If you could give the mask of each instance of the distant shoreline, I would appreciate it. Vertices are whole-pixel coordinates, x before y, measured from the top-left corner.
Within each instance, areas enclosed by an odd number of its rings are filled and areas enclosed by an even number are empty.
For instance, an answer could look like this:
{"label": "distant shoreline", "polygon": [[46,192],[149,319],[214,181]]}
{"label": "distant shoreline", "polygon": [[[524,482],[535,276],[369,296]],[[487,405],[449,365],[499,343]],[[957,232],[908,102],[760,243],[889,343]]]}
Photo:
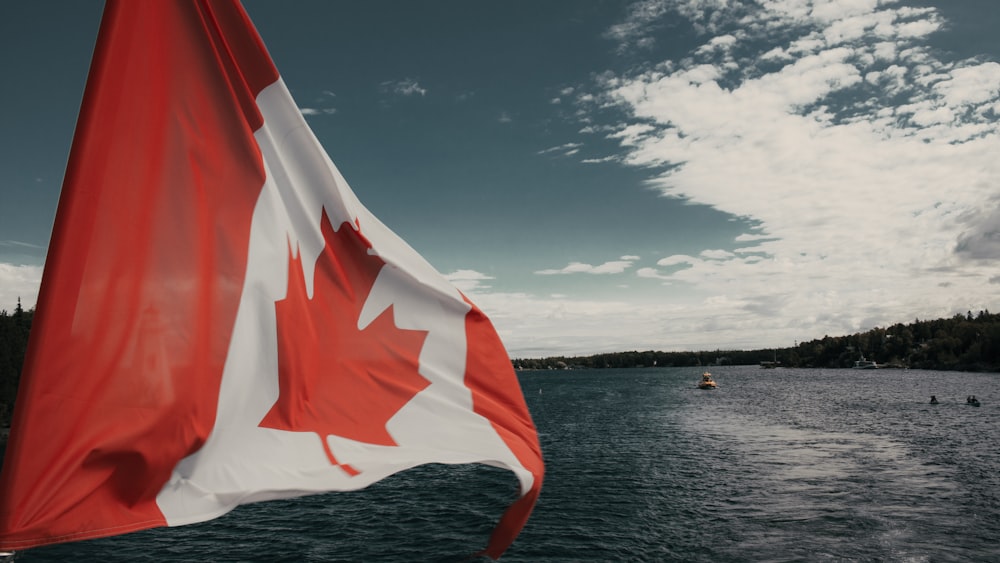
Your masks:
{"label": "distant shoreline", "polygon": [[[558,371],[582,370],[647,369],[681,369],[688,368],[696,370],[709,370],[721,367],[739,367],[758,368],[765,371],[786,369],[809,370],[827,369],[836,370],[855,370],[855,368],[847,367],[813,366],[778,366],[767,368],[753,364],[717,364],[713,365],[646,365],[624,366],[605,366],[601,367],[581,365],[569,365],[561,367],[536,367],[528,368],[514,366],[515,372]],[[962,371],[972,373],[990,373],[995,372],[1000,373],[1000,368],[988,370],[983,369],[975,370],[914,367],[899,365],[881,365],[871,370],[863,370],[859,369],[855,371],[898,371],[902,370],[925,371]]]}
{"label": "distant shoreline", "polygon": [[1000,315],[984,310],[976,314],[969,312],[949,318],[902,323],[845,336],[829,337],[798,343],[791,347],[750,350],[729,350],[720,348],[716,350],[668,352],[648,350],[600,353],[586,356],[552,356],[544,358],[512,358],[512,365],[519,370],[582,368],[680,367],[701,367],[728,365],[804,368],[850,368],[872,362],[883,368],[978,372],[1000,372]]}

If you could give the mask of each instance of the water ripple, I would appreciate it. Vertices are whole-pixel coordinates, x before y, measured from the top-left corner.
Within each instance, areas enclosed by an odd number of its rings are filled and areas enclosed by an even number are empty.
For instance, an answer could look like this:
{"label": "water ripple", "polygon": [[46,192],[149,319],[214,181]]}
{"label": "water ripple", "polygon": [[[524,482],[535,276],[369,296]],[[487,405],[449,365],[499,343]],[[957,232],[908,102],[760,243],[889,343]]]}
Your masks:
{"label": "water ripple", "polygon": [[[547,465],[546,483],[534,515],[503,560],[517,562],[643,561],[769,562],[828,561],[1000,561],[1000,458],[995,442],[1000,430],[996,375],[909,371],[793,370],[728,367],[712,370],[721,388],[713,392],[694,389],[699,369],[662,369],[538,372],[522,374],[521,381],[540,434]],[[398,475],[361,491],[250,505],[206,524],[142,532],[117,538],[35,549],[22,555],[19,561],[387,561],[391,562],[462,561],[484,545],[496,520],[513,497],[517,481],[507,472],[483,466],[426,466]],[[976,394],[984,404],[979,409],[964,406],[968,394]],[[936,395],[942,404],[928,406],[929,395]]]}

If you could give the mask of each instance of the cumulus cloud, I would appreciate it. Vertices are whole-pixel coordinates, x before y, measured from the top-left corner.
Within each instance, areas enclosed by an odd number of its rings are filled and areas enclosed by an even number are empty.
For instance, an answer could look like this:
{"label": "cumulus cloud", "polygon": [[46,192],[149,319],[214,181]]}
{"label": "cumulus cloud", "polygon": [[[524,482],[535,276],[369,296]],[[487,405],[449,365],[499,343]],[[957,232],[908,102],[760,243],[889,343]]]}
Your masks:
{"label": "cumulus cloud", "polygon": [[1000,64],[993,62],[957,68],[948,73],[941,81],[934,84],[933,89],[936,94],[940,96],[946,107],[959,109],[966,107],[974,108],[988,102],[995,103],[1000,93]]}
{"label": "cumulus cloud", "polygon": [[723,260],[728,259],[734,257],[734,254],[728,251],[720,249],[706,249],[700,253],[700,256],[707,259],[716,260]]}
{"label": "cumulus cloud", "polygon": [[[634,4],[623,22],[606,34],[628,49],[657,34],[664,18],[686,17],[701,36],[701,45],[678,59],[651,62],[646,68],[623,74],[603,73],[586,132],[602,134],[621,147],[621,162],[651,171],[650,185],[664,195],[711,207],[755,226],[734,240],[753,245],[733,251],[705,248],[696,256],[671,256],[636,271],[636,276],[694,288],[707,299],[695,308],[717,312],[736,326],[775,327],[769,337],[784,345],[805,335],[840,334],[885,324],[989,307],[999,296],[993,259],[1000,257],[1000,213],[996,213],[1000,183],[1000,119],[1000,63],[981,60],[941,60],[927,41],[946,24],[934,8],[914,8],[877,0],[815,0],[760,2],[745,0],[649,0]],[[596,124],[598,108],[617,107],[630,115],[609,133]],[[588,272],[597,267],[575,263],[546,274]],[[683,307],[672,312],[684,318]]]}
{"label": "cumulus cloud", "polygon": [[[506,328],[533,323],[576,333],[591,323],[603,333],[635,339],[621,346],[684,349],[691,333],[716,335],[725,345],[774,346],[825,334],[844,334],[876,326],[993,307],[1000,294],[994,261],[1000,257],[1000,162],[1000,63],[982,60],[942,60],[928,40],[947,24],[935,9],[907,7],[893,1],[853,0],[752,1],[748,0],[645,0],[632,4],[624,20],[606,33],[624,51],[639,49],[661,34],[666,19],[686,18],[700,36],[701,44],[685,54],[624,73],[603,73],[580,132],[600,135],[620,146],[620,154],[587,162],[616,160],[650,172],[649,185],[665,196],[711,207],[753,226],[733,241],[748,246],[727,251],[712,245],[687,255],[672,255],[633,270],[634,277],[666,284],[661,303],[532,302],[528,296],[511,296],[511,303],[525,303]],[[596,266],[579,262],[535,273],[547,275],[624,271],[635,263],[623,260]],[[609,107],[620,110],[611,129],[601,121]],[[608,338],[578,346],[607,349]],[[659,345],[643,334],[659,326]],[[500,303],[499,293],[487,301]]]}
{"label": "cumulus cloud", "polygon": [[667,267],[685,264],[692,264],[699,260],[695,258],[687,255],[673,255],[664,258],[657,261],[657,265]]}
{"label": "cumulus cloud", "polygon": [[464,292],[469,292],[486,290],[492,287],[486,281],[494,279],[493,277],[474,270],[463,269],[444,275],[448,280],[460,290]]}
{"label": "cumulus cloud", "polygon": [[555,269],[547,269],[536,271],[535,274],[540,275],[557,275],[580,274],[580,273],[601,275],[602,274],[620,274],[627,270],[639,257],[630,255],[626,255],[615,261],[609,261],[599,265],[594,265],[578,262],[572,262],[563,268]]}
{"label": "cumulus cloud", "polygon": [[636,275],[641,278],[661,280],[669,284],[671,276],[663,273],[655,268],[647,267],[643,267],[636,270]]}
{"label": "cumulus cloud", "polygon": [[761,333],[779,332],[791,341],[814,323],[817,318],[806,316],[793,320],[790,327],[786,320],[774,316],[747,314],[749,310],[768,311],[778,302],[722,296],[707,297],[692,304],[668,300],[636,302],[627,298],[633,289],[621,287],[622,299],[587,299],[562,295],[539,296],[520,292],[470,291],[466,294],[489,316],[511,356],[516,358],[539,357],[553,355],[588,355],[594,353],[641,349],[676,350],[705,350],[705,339],[728,346],[747,349],[758,346]]}

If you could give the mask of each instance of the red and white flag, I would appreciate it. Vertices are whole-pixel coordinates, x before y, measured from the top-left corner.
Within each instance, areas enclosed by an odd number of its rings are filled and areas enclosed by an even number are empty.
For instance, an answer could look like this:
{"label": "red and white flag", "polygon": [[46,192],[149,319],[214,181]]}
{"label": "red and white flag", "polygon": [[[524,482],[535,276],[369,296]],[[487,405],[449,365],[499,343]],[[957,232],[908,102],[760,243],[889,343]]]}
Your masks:
{"label": "red and white flag", "polygon": [[376,219],[356,198],[303,119],[248,17],[235,0],[140,2],[109,0],[103,19],[62,192],[0,482],[0,551],[205,521],[248,502],[362,488],[396,472],[425,463],[484,463],[512,470],[520,482],[520,498],[503,514],[484,553],[496,559],[510,545],[528,518],[541,488],[543,466],[537,435],[506,352],[487,318],[403,241]]}

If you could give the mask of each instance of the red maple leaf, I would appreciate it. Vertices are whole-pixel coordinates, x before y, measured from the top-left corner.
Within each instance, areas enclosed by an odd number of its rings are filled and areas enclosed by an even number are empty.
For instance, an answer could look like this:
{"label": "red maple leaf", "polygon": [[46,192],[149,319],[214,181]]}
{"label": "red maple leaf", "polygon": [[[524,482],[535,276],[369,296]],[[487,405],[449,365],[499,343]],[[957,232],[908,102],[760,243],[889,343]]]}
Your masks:
{"label": "red maple leaf", "polygon": [[333,435],[371,444],[397,445],[386,429],[386,422],[430,382],[418,373],[420,353],[427,331],[399,329],[394,325],[392,305],[362,330],[358,330],[358,319],[376,277],[385,263],[377,256],[369,253],[372,244],[350,223],[344,222],[335,233],[324,209],[321,221],[321,228],[326,244],[315,265],[313,299],[308,299],[300,258],[297,253],[290,258],[287,297],[275,303],[277,323],[279,397],[259,425],[270,429],[317,433],[331,462],[354,476],[358,472],[348,465],[338,463],[327,443],[326,436]]}

